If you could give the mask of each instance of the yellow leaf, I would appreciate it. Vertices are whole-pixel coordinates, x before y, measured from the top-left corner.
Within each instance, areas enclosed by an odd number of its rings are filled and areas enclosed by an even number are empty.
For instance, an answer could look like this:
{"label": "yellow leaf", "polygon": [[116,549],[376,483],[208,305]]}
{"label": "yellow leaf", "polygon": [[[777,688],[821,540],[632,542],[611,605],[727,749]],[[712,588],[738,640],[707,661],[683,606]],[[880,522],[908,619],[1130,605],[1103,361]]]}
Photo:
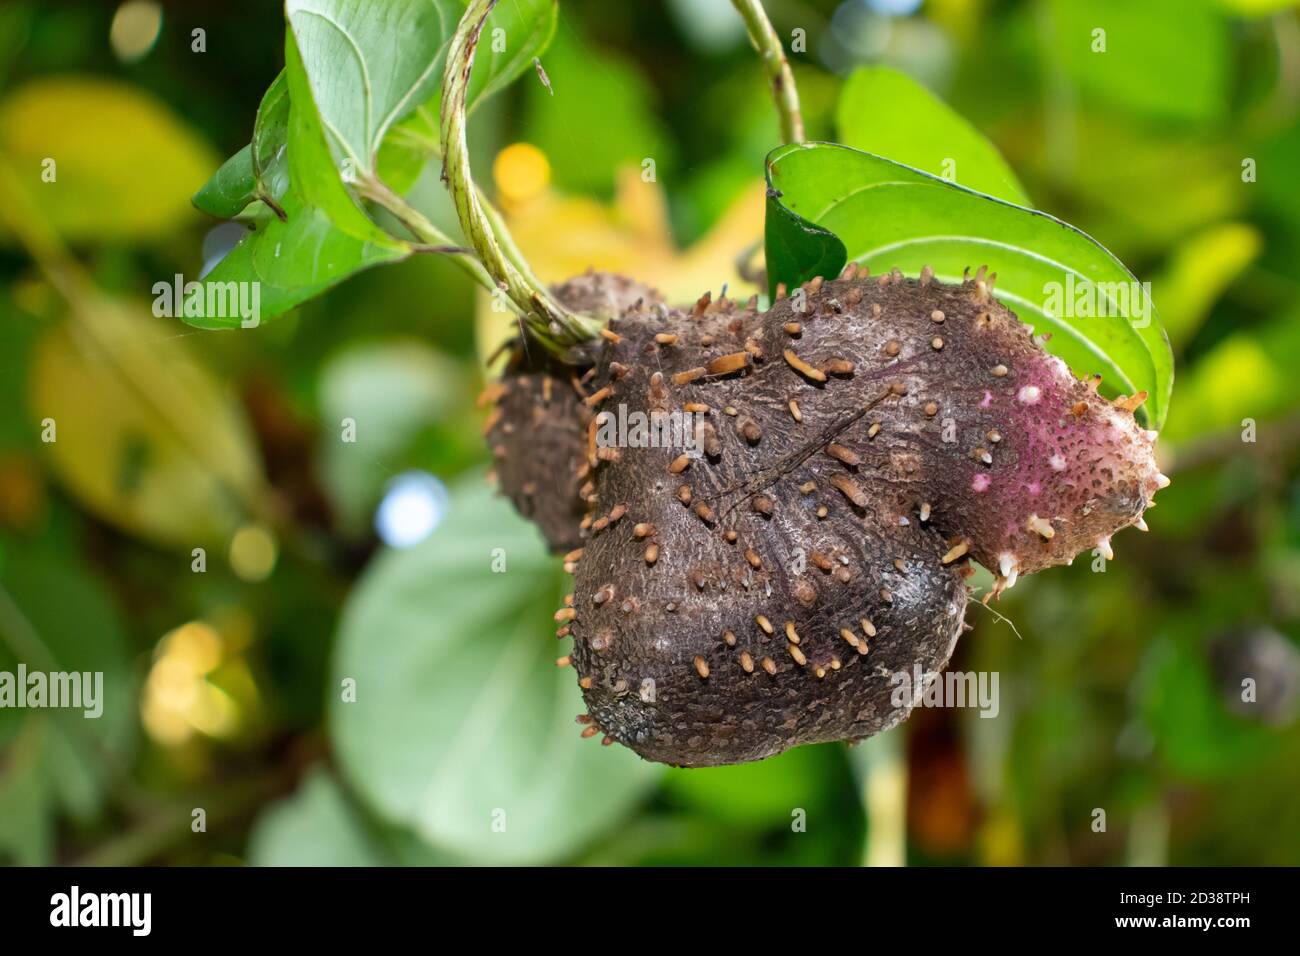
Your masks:
{"label": "yellow leaf", "polygon": [[195,547],[222,547],[248,514],[271,506],[248,427],[235,400],[187,353],[175,323],[109,300],[96,298],[49,331],[38,344],[30,375],[30,411],[44,439],[50,468],[68,491],[92,512],[127,531],[157,544],[189,550]]}
{"label": "yellow leaf", "polygon": [[32,81],[0,102],[0,150],[14,170],[17,181],[61,236],[70,240],[140,239],[166,235],[195,214],[188,197],[207,180],[219,159],[170,109],[136,88],[108,80],[74,77],[56,77]]}

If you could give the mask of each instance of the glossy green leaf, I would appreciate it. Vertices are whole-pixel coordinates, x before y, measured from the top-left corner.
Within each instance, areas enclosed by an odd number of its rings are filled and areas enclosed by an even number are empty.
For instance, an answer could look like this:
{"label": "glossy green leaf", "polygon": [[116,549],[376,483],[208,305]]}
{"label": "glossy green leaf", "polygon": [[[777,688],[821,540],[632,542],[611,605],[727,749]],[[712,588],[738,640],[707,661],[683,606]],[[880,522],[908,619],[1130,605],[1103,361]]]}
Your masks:
{"label": "glossy green leaf", "polygon": [[212,177],[193,197],[193,203],[200,210],[216,217],[225,219],[234,218],[251,202],[256,198],[257,180],[253,165],[252,148],[251,144],[242,149],[223,164]]}
{"label": "glossy green leaf", "polygon": [[431,157],[438,155],[440,150],[437,112],[438,103],[427,103],[394,125],[381,145],[376,164],[379,179],[394,192],[405,196],[416,181]]}
{"label": "glossy green leaf", "polygon": [[[285,219],[266,219],[260,228],[246,236],[205,278],[205,283],[259,282],[259,322],[279,315],[366,267],[405,258],[411,246],[390,236],[371,221],[345,185],[327,147],[323,125],[292,33],[286,34],[286,82],[291,104],[288,121],[288,162],[292,188],[281,198]],[[185,317],[187,324],[212,329],[241,327],[240,315],[207,315]]]}
{"label": "glossy green leaf", "polygon": [[[244,207],[226,213],[238,195],[279,201],[289,186],[286,153],[290,95],[284,70],[266,91],[258,111],[252,142],[251,164],[238,153],[229,159],[194,199],[199,209],[231,219]],[[469,112],[527,70],[549,45],[557,23],[557,0],[513,0],[494,9],[485,28],[485,38],[479,48],[468,94]],[[437,128],[438,95],[419,102],[416,98],[400,104],[400,115],[386,124],[373,161],[373,172],[392,189],[403,194],[438,147]],[[351,35],[345,23],[329,20],[325,4],[304,4],[298,10],[309,34],[320,39],[310,24],[316,24],[328,34]],[[407,5],[413,9],[422,7],[453,26],[465,6],[457,0],[428,0]],[[438,82],[450,31],[442,34],[430,62]],[[353,109],[363,112],[374,108],[363,83],[354,90]],[[326,51],[318,48],[323,61],[306,65],[328,76]],[[346,57],[355,62],[369,62],[367,53],[357,50]],[[334,108],[344,110],[341,92]],[[216,196],[231,195],[226,202],[216,202]],[[423,90],[427,84],[421,81],[414,90]]]}
{"label": "glossy green leaf", "polygon": [[489,16],[476,53],[474,67],[467,93],[467,110],[471,111],[484,100],[498,92],[533,67],[533,60],[547,50],[554,35],[558,19],[558,0],[507,0],[498,4]]}
{"label": "glossy green leaf", "polygon": [[219,218],[235,218],[250,203],[260,199],[279,210],[280,201],[288,188],[287,143],[290,104],[286,71],[281,71],[265,93],[257,113],[252,141],[224,163],[192,200],[197,208]]}
{"label": "glossy green leaf", "polygon": [[[480,861],[536,864],[569,856],[628,814],[662,770],[624,749],[581,739],[573,717],[584,709],[572,670],[555,666],[554,614],[566,584],[557,559],[549,555],[537,532],[476,476],[454,490],[444,523],[425,541],[407,550],[379,554],[352,594],[342,619],[333,666],[330,714],[335,751],[348,782],[384,819],[415,831],[431,844]],[[340,690],[347,679],[355,681],[355,702],[343,701]]]}
{"label": "glossy green leaf", "polygon": [[[477,53],[467,95],[467,112],[471,113],[489,97],[532,69],[532,63],[549,47],[558,19],[558,0],[517,0],[495,6],[490,14]],[[435,95],[392,126],[381,143],[376,162],[378,178],[398,194],[406,194],[429,161],[440,154],[439,123],[440,95]]]}
{"label": "glossy green leaf", "polygon": [[[285,7],[287,24],[286,47],[291,38],[298,50],[325,128],[338,161],[349,160],[358,178],[373,175],[376,154],[387,130],[407,113],[432,96],[439,84],[444,45],[455,25],[459,10],[451,0],[394,0],[381,4],[358,3],[353,0],[287,0]],[[291,95],[296,103],[299,98],[291,83]]]}
{"label": "glossy green leaf", "polygon": [[[341,230],[321,209],[303,205],[292,190],[283,199],[287,222],[270,216],[261,228],[245,237],[205,278],[206,283],[258,282],[261,321],[275,318],[363,269],[405,258],[408,248],[381,234],[364,240]],[[186,317],[184,322],[198,328],[215,329],[240,328],[241,322],[239,315]]]}
{"label": "glossy green leaf", "polygon": [[288,131],[289,167],[293,190],[308,205],[325,213],[339,229],[357,239],[382,243],[400,244],[390,238],[369,219],[345,184],[339,168],[335,166],[328,147],[329,129],[322,105],[313,95],[313,90],[294,35],[287,32],[285,44],[287,81],[291,100]]}
{"label": "glossy green leaf", "polygon": [[839,142],[951,180],[963,186],[1025,207],[1032,204],[1013,171],[997,150],[978,130],[931,92],[905,74],[886,66],[860,67],[846,81],[835,112]]}
{"label": "glossy green leaf", "polygon": [[[221,170],[207,188],[230,196],[220,207],[228,215],[240,197],[271,199],[284,215],[278,220],[262,214],[253,218],[257,227],[206,277],[208,282],[260,282],[260,320],[272,319],[362,269],[406,257],[411,245],[393,238],[373,223],[348,186],[359,178],[379,175],[400,193],[411,186],[438,141],[429,124],[437,106],[422,102],[439,83],[446,43],[464,7],[458,0],[408,0],[390,5],[379,18],[373,8],[324,0],[288,3],[291,28],[285,37],[286,67],[263,98],[251,147],[251,164],[231,158],[231,184],[221,182]],[[522,0],[497,7],[489,19],[475,72],[471,107],[515,78],[549,43],[556,21],[556,0]],[[202,329],[239,327],[240,317],[204,316],[185,320]],[[411,36],[393,56],[392,35]],[[361,78],[351,87],[342,79],[354,75]]]}
{"label": "glossy green leaf", "polygon": [[[350,160],[358,178],[375,175],[377,154],[389,129],[421,104],[433,99],[440,85],[446,46],[465,8],[460,0],[390,0],[382,5],[354,3],[349,0],[288,0],[285,12],[337,160]],[[469,96],[471,106],[511,82],[547,47],[556,26],[556,0],[513,0],[498,5],[488,19],[478,51]]]}
{"label": "glossy green leaf", "polygon": [[277,202],[286,193],[288,185],[287,148],[290,101],[287,74],[282,70],[268,89],[259,105],[251,143],[253,172],[256,178],[255,192],[260,196]]}
{"label": "glossy green leaf", "polygon": [[[793,287],[817,274],[833,275],[850,259],[879,271],[896,267],[914,276],[928,263],[942,281],[960,281],[965,270],[987,265],[997,276],[995,294],[1024,321],[1052,335],[1048,348],[1079,374],[1101,372],[1109,386],[1127,394],[1146,389],[1150,397],[1143,409],[1148,421],[1158,428],[1166,415],[1173,378],[1172,353],[1148,293],[1115,257],[1085,234],[1051,216],[988,197],[883,158],[834,144],[810,144],[781,147],[768,155],[767,259],[770,283]],[[1093,290],[1090,309],[1075,306],[1080,288]],[[1104,310],[1105,316],[1078,314]]]}
{"label": "glossy green leaf", "polygon": [[844,243],[836,234],[802,217],[787,206],[780,193],[770,185],[772,180],[770,173],[766,206],[764,242],[770,293],[775,298],[778,286],[783,284],[788,288],[801,281],[803,276],[834,276],[840,272],[848,260],[848,253]]}

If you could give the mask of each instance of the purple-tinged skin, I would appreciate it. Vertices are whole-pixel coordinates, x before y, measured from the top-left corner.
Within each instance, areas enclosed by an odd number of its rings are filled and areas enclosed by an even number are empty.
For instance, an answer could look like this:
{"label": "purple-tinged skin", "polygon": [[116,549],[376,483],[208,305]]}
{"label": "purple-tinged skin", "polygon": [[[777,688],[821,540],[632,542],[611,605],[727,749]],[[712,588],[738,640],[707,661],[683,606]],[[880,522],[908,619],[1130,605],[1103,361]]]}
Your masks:
{"label": "purple-tinged skin", "polygon": [[[873,351],[852,343],[897,341],[900,352],[889,360],[909,389],[889,427],[919,454],[916,473],[897,473],[913,487],[914,506],[929,503],[933,522],[957,543],[966,542],[971,556],[999,576],[998,591],[1014,583],[1018,575],[1071,561],[1082,550],[1111,554],[1110,537],[1123,527],[1138,524],[1155,491],[1169,482],[1156,468],[1151,448],[1155,434],[1144,429],[1132,414],[1144,395],[1112,403],[1096,394],[1099,377],[1077,380],[1061,360],[1045,352],[1010,311],[993,299],[980,279],[959,287],[897,279],[882,287],[873,279],[855,284],[863,291],[862,311],[837,324],[808,322],[799,351],[814,359],[831,350],[870,365]],[[845,296],[854,283],[837,280],[806,297],[812,309],[825,309],[827,300]],[[786,299],[767,314],[769,331],[800,316]],[[882,306],[880,317],[870,315],[873,302]],[[924,413],[930,401],[938,407],[932,416]]]}

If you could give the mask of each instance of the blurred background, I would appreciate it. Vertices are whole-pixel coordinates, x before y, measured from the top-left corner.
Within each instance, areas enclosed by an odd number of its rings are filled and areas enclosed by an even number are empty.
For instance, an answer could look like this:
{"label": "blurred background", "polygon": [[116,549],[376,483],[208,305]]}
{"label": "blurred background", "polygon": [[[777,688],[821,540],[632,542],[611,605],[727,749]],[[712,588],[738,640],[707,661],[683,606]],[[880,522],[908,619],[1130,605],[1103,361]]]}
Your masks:
{"label": "blurred background", "polygon": [[[369,271],[256,332],[204,333],[151,313],[152,284],[211,266],[241,234],[192,210],[188,197],[248,138],[259,99],[284,62],[280,4],[248,1],[5,2],[0,11],[0,668],[103,671],[104,715],[0,709],[0,860],[10,864],[547,863],[582,864],[1300,864],[1300,213],[1300,14],[1291,0],[769,0],[768,11],[783,39],[804,30],[806,50],[791,54],[811,139],[836,139],[838,93],[855,68],[888,63],[927,85],[999,146],[1039,207],[1088,231],[1151,285],[1179,363],[1172,410],[1157,450],[1174,483],[1147,517],[1152,532],[1117,535],[1114,562],[1085,561],[1026,579],[991,610],[972,604],[953,668],[1000,673],[1000,713],[919,708],[907,724],[862,746],[805,747],[756,765],[688,771],[660,767],[578,736],[579,697],[550,618],[567,580],[532,530],[488,489],[478,394],[488,379],[484,361],[508,332],[459,271],[432,255]],[[559,31],[544,59],[553,95],[530,75],[477,111],[470,133],[479,178],[505,211],[524,253],[548,282],[594,267],[626,271],[681,301],[722,285],[749,294],[735,262],[762,237],[762,159],[779,134],[753,54],[728,0],[562,1]],[[427,169],[410,197],[434,221],[454,228],[435,170]],[[1093,25],[1107,24],[1113,47],[1104,59],[1086,54]],[[58,157],[58,185],[41,183],[42,158]],[[502,545],[510,567],[494,574],[488,553]],[[1255,679],[1255,702],[1242,703],[1242,679]]]}

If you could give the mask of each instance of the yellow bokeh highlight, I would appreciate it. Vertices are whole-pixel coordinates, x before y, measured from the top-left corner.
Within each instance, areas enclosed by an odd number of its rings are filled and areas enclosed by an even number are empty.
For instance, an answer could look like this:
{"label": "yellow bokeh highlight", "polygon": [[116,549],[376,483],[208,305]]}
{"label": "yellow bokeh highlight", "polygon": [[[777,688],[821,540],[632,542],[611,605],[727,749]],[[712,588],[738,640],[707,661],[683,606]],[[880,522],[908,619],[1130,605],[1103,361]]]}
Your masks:
{"label": "yellow bokeh highlight", "polygon": [[162,657],[159,663],[170,662],[193,674],[204,675],[211,673],[220,664],[223,654],[223,638],[207,623],[195,622],[182,626],[164,637],[160,650]]}
{"label": "yellow bokeh highlight", "polygon": [[507,207],[526,202],[537,196],[548,187],[551,179],[551,170],[546,155],[534,145],[524,142],[509,145],[499,152],[493,164],[493,176],[499,196]]}
{"label": "yellow bokeh highlight", "polygon": [[270,530],[263,525],[251,524],[239,528],[231,539],[228,558],[231,567],[237,576],[243,580],[251,582],[259,582],[264,580],[271,574],[278,557],[278,544]]}
{"label": "yellow bokeh highlight", "polygon": [[154,661],[141,694],[141,719],[146,731],[155,741],[167,745],[182,745],[196,733],[219,738],[232,736],[239,724],[239,706],[229,693],[209,681],[208,677],[226,662],[227,650],[221,635],[207,622],[193,620],[164,635],[155,650]]}
{"label": "yellow bokeh highlight", "polygon": [[110,29],[110,45],[120,62],[131,63],[140,60],[153,48],[160,34],[163,14],[160,5],[152,0],[129,0],[119,6],[114,16]]}

